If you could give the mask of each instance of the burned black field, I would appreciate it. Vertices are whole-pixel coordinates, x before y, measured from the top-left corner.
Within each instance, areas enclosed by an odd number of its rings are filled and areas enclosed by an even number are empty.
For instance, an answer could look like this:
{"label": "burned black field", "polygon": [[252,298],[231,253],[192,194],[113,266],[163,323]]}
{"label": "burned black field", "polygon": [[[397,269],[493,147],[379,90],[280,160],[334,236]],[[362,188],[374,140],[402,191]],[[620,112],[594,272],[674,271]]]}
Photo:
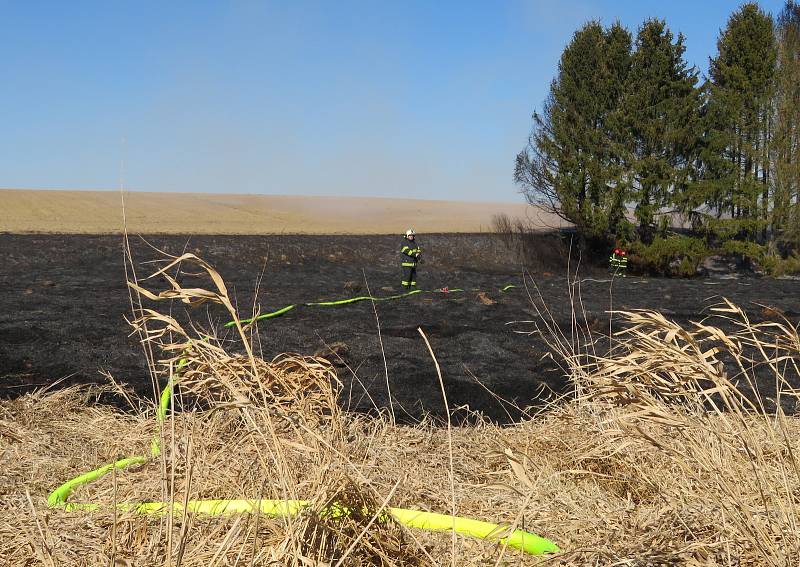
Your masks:
{"label": "burned black field", "polygon": [[[534,281],[552,317],[569,337],[573,308],[583,311],[595,332],[608,333],[608,309],[654,309],[682,324],[705,317],[709,306],[725,297],[745,308],[755,322],[782,312],[793,324],[798,320],[797,281],[747,278],[678,280],[631,277],[609,283],[601,266],[584,261],[578,271],[580,305],[570,302],[566,249],[551,238],[543,238],[525,265],[494,235],[431,235],[420,239],[426,255],[417,278],[421,289],[462,288],[465,292],[421,294],[395,301],[358,303],[335,307],[300,307],[279,318],[259,322],[257,348],[266,360],[282,352],[323,355],[334,361],[345,386],[341,404],[357,412],[389,407],[387,378],[397,419],[414,421],[426,414],[442,416],[444,409],[435,367],[418,328],[426,332],[441,368],[449,403],[460,420],[477,411],[501,423],[520,418],[520,408],[539,405],[571,389],[543,337],[532,332],[536,313],[529,296]],[[1,234],[0,249],[0,396],[14,397],[40,387],[105,382],[104,371],[144,396],[152,396],[152,386],[142,349],[125,319],[131,311],[124,273],[122,237],[112,236]],[[263,313],[291,304],[349,298],[370,291],[379,298],[401,292],[397,236],[149,236],[130,239],[139,278],[156,270],[157,248],[174,255],[191,251],[211,263],[225,279],[243,317],[249,317],[255,304]],[[223,333],[224,312],[215,306],[190,311],[176,302],[171,312]],[[186,274],[182,279],[186,285],[209,285]],[[154,281],[150,287],[163,289],[163,282]],[[505,292],[499,290],[510,284],[518,286]],[[527,290],[522,275],[527,268]],[[768,376],[761,387],[769,389]]]}

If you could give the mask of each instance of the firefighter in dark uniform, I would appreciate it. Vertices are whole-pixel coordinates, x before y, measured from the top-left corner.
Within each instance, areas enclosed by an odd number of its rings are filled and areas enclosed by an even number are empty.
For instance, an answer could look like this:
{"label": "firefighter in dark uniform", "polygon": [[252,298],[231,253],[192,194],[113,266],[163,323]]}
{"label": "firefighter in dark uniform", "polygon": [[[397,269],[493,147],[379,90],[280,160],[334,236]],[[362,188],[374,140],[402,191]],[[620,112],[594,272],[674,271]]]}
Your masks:
{"label": "firefighter in dark uniform", "polygon": [[609,259],[609,272],[614,276],[626,277],[626,272],[628,264],[628,259],[626,251],[616,247],[612,252],[612,254]]}
{"label": "firefighter in dark uniform", "polygon": [[404,289],[409,290],[416,288],[416,268],[422,251],[415,239],[415,231],[412,229],[407,230],[402,244],[401,251],[403,274],[403,279],[401,284]]}

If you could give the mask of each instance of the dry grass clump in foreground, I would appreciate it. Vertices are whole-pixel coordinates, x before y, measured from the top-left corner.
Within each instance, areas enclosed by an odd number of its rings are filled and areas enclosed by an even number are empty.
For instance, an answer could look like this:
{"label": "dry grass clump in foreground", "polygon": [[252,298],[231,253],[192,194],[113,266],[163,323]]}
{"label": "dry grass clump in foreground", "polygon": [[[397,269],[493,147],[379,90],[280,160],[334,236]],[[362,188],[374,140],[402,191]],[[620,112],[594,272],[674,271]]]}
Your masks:
{"label": "dry grass clump in foreground", "polygon": [[[532,565],[545,562],[575,565],[793,565],[800,550],[797,510],[800,482],[797,454],[800,419],[763,411],[756,393],[745,397],[736,385],[755,381],[756,372],[771,371],[784,390],[783,376],[796,375],[800,338],[787,323],[750,324],[742,312],[728,304],[718,313],[737,324],[732,335],[706,323],[683,329],[654,312],[622,313],[628,324],[610,357],[564,351],[566,366],[579,386],[579,397],[511,428],[486,423],[447,430],[425,423],[412,427],[396,425],[387,420],[340,413],[333,402],[336,386],[329,368],[321,360],[291,357],[268,363],[257,358],[245,342],[245,355],[228,354],[222,343],[201,332],[183,330],[172,318],[143,310],[137,324],[148,342],[158,342],[186,400],[183,411],[171,414],[160,430],[162,454],[147,465],[121,471],[75,491],[70,500],[108,504],[101,512],[69,512],[46,508],[46,495],[57,483],[124,455],[147,454],[154,412],[128,414],[88,403],[93,393],[74,389],[33,395],[0,403],[0,553],[8,565]],[[565,551],[557,557],[538,558],[489,542],[409,530],[385,517],[385,506],[411,507],[472,517],[518,526],[554,540]],[[297,517],[274,519],[252,514],[223,518],[192,515],[143,516],[116,510],[115,502],[170,501],[223,498],[311,500],[312,508]],[[213,292],[182,289],[174,288],[152,297],[229,302],[223,286]],[[342,519],[323,512],[336,502],[359,512]],[[182,375],[173,373],[182,359]]]}

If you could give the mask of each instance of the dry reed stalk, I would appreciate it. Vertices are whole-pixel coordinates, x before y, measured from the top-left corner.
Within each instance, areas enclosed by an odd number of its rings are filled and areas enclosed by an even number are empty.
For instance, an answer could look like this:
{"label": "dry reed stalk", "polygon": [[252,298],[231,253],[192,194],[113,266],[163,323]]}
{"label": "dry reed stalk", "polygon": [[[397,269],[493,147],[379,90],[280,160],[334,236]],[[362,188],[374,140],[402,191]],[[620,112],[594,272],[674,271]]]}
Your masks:
{"label": "dry reed stalk", "polygon": [[[711,541],[697,541],[696,533],[683,541],[666,542],[657,557],[681,561],[733,560],[750,564],[786,565],[800,550],[797,509],[800,480],[797,460],[796,419],[787,417],[779,405],[764,398],[759,381],[765,371],[775,379],[777,399],[796,396],[787,377],[797,377],[798,344],[796,328],[786,323],[752,324],[744,311],[727,301],[711,310],[719,322],[734,330],[726,332],[709,321],[697,322],[685,329],[654,311],[619,312],[625,328],[616,335],[615,350],[609,355],[592,357],[588,362],[569,353],[567,357],[575,367],[573,375],[583,380],[582,409],[596,416],[599,438],[581,463],[626,461],[621,469],[641,480],[634,485],[652,485],[636,498],[662,499],[671,511],[699,520],[691,531],[706,534],[710,525],[719,524]],[[649,473],[666,467],[676,476],[668,491],[647,477]],[[615,469],[606,465],[593,471],[622,489],[629,484]]]}

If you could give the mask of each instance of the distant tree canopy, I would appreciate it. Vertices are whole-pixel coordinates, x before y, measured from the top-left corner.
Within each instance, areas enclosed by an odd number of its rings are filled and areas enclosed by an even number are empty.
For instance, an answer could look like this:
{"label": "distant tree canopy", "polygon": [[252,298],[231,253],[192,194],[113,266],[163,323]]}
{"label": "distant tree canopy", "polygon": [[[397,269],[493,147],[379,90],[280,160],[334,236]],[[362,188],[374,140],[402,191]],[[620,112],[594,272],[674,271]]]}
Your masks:
{"label": "distant tree canopy", "polygon": [[526,148],[517,155],[514,177],[527,201],[547,208],[574,224],[584,240],[602,244],[637,243],[645,247],[667,234],[676,219],[693,228],[694,236],[709,245],[729,241],[754,244],[774,252],[800,248],[800,5],[788,0],[776,19],[753,3],[744,4],[733,13],[719,35],[716,56],[711,58],[708,77],[701,82],[699,72],[684,60],[685,37],[673,34],[664,20],[648,19],[639,28],[635,37],[617,22],[606,28],[594,20],[576,31],[563,53],[542,111],[533,113],[533,129]]}

